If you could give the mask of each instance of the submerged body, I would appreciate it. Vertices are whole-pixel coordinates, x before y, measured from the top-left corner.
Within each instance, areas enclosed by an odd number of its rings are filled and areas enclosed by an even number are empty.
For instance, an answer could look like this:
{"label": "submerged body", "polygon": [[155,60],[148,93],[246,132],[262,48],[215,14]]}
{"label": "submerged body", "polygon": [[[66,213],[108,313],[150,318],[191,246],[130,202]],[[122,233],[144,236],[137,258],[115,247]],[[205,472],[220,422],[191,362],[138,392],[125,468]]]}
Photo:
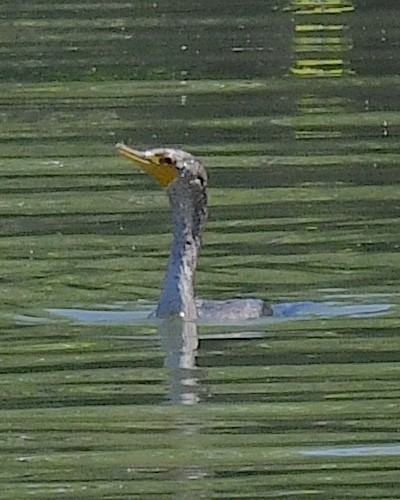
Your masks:
{"label": "submerged body", "polygon": [[132,149],[120,143],[115,146],[121,155],[140,165],[142,169],[155,178],[167,191],[173,219],[173,243],[162,290],[156,312],[156,316],[162,318],[171,315],[177,315],[189,320],[201,319],[214,320],[252,319],[271,314],[271,308],[261,300],[251,299],[220,301],[206,301],[195,299],[194,288],[195,273],[201,246],[201,239],[207,217],[207,207],[208,181],[206,169],[200,161],[188,152],[174,149],[156,149],[143,152]]}
{"label": "submerged body", "polygon": [[234,299],[217,301],[211,300],[196,299],[196,303],[198,316],[201,320],[210,321],[238,321],[252,319],[256,319],[265,316],[271,316],[273,313],[272,308],[264,301],[260,299]]}

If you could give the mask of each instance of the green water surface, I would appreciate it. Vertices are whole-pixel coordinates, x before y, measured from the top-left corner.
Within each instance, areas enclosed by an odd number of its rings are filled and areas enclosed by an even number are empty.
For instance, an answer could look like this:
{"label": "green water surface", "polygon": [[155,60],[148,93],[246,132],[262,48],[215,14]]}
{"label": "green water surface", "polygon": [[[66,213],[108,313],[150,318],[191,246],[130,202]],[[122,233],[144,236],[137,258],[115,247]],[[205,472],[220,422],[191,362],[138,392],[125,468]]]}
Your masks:
{"label": "green water surface", "polygon": [[[393,2],[339,0],[220,2],[52,2],[3,2],[1,19],[0,134],[0,499],[17,499],[236,498],[398,498],[400,494],[400,345],[399,341],[400,217],[400,65],[398,55],[400,6]],[[170,217],[167,199],[157,184],[115,154],[114,144],[121,140],[138,148],[165,145],[183,147],[202,158],[210,173],[210,214],[197,276],[197,293],[204,298],[258,297],[286,313],[251,324],[160,325],[146,318],[157,302],[170,245]]]}

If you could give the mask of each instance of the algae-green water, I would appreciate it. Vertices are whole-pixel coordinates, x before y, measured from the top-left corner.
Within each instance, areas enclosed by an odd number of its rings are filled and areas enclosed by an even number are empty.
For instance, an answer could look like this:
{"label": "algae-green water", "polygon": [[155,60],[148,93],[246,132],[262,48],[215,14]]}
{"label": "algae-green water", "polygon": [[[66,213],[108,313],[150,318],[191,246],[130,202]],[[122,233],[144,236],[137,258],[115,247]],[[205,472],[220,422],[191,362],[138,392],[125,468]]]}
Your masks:
{"label": "algae-green water", "polygon": [[[399,497],[400,357],[399,328],[400,230],[400,64],[398,56],[400,6],[387,2],[277,0],[273,2],[112,2],[4,2],[1,19],[0,130],[0,499],[21,499],[232,498],[395,498]],[[160,324],[147,318],[157,302],[171,241],[170,214],[166,195],[151,179],[114,153],[117,140],[138,148],[177,146],[198,155],[209,168],[210,214],[197,274],[197,295],[206,298],[258,297],[272,304],[275,316],[259,321],[224,324]]]}

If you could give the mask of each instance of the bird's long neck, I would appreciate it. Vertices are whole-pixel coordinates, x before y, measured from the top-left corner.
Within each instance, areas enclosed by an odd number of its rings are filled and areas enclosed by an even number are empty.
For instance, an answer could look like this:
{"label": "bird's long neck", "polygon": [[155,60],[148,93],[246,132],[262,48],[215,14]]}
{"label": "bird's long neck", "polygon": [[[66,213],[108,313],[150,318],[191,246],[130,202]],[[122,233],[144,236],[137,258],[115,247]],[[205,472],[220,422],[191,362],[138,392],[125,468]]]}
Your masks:
{"label": "bird's long neck", "polygon": [[201,237],[207,214],[206,194],[202,195],[188,192],[180,188],[179,184],[168,191],[173,218],[173,240],[171,253],[166,272],[162,291],[156,313],[156,317],[164,317],[170,315],[180,315],[187,319],[196,319],[197,315],[194,292],[194,281],[197,262],[201,245]]}

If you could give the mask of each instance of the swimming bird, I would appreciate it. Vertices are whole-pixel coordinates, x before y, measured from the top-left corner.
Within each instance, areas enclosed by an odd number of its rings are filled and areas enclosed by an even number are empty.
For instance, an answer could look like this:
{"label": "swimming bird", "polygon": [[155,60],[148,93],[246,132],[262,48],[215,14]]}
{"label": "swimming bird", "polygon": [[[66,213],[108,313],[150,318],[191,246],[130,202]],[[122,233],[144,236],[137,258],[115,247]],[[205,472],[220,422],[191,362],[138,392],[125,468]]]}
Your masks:
{"label": "swimming bird", "polygon": [[202,236],[208,213],[208,174],[201,161],[189,153],[178,149],[162,148],[140,151],[131,148],[122,143],[117,143],[116,148],[121,155],[139,166],[148,174],[158,181],[161,186],[166,189],[172,214],[173,230],[173,241],[162,290],[156,311],[156,317],[163,318],[173,315],[189,320],[201,319],[218,321],[252,319],[271,314],[271,309],[264,301],[256,299],[238,299],[222,301],[210,301],[195,298],[194,289],[195,273],[202,241]]}

